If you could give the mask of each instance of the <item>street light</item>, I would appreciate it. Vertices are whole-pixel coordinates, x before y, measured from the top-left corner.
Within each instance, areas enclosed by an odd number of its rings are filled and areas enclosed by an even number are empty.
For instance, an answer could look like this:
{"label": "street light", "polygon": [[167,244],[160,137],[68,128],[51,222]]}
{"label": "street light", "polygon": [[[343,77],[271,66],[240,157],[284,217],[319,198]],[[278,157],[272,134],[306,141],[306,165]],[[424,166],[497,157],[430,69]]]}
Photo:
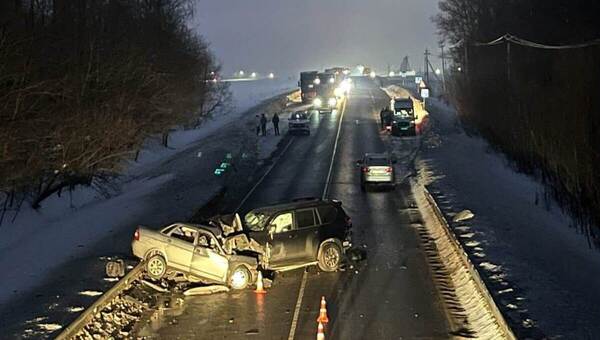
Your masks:
{"label": "street light", "polygon": [[441,73],[441,71],[439,68],[435,70],[435,74],[438,75],[442,74]]}
{"label": "street light", "polygon": [[269,73],[268,78],[270,79],[274,79],[274,75],[275,77],[274,73]]}
{"label": "street light", "polygon": [[251,75],[252,78],[256,78],[257,75],[256,72],[252,72]]}
{"label": "street light", "polygon": [[394,71],[390,71],[389,73],[389,77],[394,77],[395,76],[395,72]]}

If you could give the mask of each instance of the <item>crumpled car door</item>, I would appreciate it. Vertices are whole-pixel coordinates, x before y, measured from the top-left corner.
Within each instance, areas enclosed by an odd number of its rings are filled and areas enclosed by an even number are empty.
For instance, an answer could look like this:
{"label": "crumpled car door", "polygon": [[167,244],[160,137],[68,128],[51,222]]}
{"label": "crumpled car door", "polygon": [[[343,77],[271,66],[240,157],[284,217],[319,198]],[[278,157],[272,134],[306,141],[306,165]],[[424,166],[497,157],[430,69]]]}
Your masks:
{"label": "crumpled car door", "polygon": [[[226,283],[229,267],[229,260],[228,258],[219,247],[215,246],[211,247],[198,244],[194,250],[190,267],[190,273],[195,276],[202,278],[205,278],[223,283]],[[216,245],[216,239],[211,234],[210,236],[213,240],[213,245]]]}

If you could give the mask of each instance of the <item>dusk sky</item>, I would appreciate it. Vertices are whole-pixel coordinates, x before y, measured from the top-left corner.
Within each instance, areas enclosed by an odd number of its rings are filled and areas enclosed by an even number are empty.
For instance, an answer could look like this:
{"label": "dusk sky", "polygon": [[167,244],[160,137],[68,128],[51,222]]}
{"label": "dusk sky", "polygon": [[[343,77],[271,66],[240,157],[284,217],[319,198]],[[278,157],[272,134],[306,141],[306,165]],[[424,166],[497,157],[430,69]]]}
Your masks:
{"label": "dusk sky", "polygon": [[319,69],[331,66],[349,66],[361,63],[372,66],[378,71],[387,71],[388,64],[398,68],[404,56],[408,55],[412,68],[422,69],[424,51],[426,46],[438,54],[436,30],[430,18],[437,13],[437,0],[220,0],[198,0],[194,26],[210,43],[227,75],[240,69],[265,73],[273,71],[279,74],[291,75],[300,70]]}

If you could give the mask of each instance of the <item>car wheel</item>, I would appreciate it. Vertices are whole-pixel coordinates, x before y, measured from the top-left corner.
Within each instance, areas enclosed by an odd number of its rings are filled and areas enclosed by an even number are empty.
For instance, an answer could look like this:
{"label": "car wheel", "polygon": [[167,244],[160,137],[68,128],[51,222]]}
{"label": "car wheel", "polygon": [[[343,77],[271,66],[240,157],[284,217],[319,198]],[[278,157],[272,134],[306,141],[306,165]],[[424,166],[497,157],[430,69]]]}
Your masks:
{"label": "car wheel", "polygon": [[323,271],[328,272],[336,271],[339,267],[341,262],[342,256],[342,252],[340,248],[337,244],[333,243],[327,243],[322,246],[320,254],[319,253],[318,264],[319,268]]}
{"label": "car wheel", "polygon": [[235,290],[242,290],[247,288],[251,283],[252,278],[249,270],[245,266],[241,265],[233,270],[229,276],[228,283],[229,287]]}
{"label": "car wheel", "polygon": [[149,277],[156,280],[159,280],[163,278],[167,271],[167,264],[165,258],[161,255],[158,254],[150,256],[147,260],[146,265],[146,272]]}

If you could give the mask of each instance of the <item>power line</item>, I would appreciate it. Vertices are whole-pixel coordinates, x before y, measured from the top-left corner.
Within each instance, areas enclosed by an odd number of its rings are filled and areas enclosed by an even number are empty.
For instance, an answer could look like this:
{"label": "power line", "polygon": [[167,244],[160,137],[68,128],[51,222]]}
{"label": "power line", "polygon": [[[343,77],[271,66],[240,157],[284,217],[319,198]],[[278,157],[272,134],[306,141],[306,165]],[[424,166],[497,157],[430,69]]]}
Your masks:
{"label": "power line", "polygon": [[569,49],[574,49],[590,47],[600,45],[600,39],[597,39],[581,43],[576,44],[562,45],[551,45],[543,44],[535,42],[525,39],[517,37],[508,33],[498,38],[488,42],[476,42],[472,45],[479,46],[493,46],[508,42],[511,42],[522,46],[540,49],[558,50]]}

